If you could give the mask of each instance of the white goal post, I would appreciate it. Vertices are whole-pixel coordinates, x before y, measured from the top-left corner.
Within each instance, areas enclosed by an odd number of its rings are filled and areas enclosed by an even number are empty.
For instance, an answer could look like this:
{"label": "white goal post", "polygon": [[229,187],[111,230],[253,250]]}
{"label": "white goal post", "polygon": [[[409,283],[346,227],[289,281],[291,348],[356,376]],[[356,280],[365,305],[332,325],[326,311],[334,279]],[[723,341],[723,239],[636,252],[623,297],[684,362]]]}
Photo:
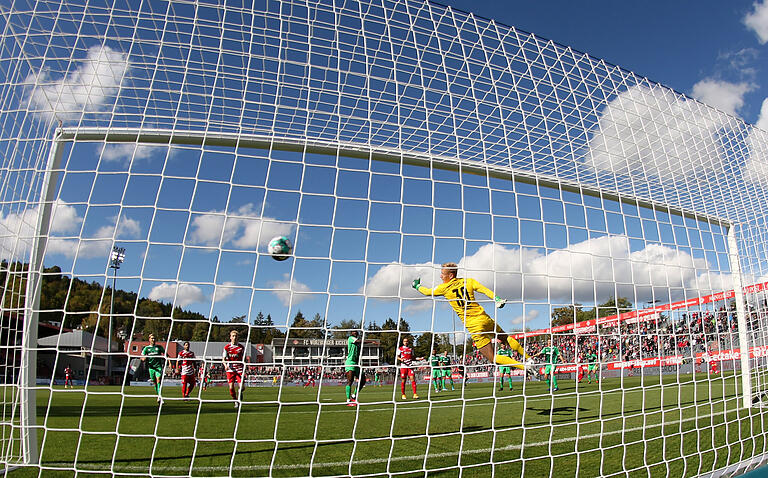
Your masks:
{"label": "white goal post", "polygon": [[768,131],[613,64],[533,34],[429,0],[253,0],[244,2],[8,0],[0,9],[0,470],[34,474],[142,476],[626,476],[671,477],[738,475],[768,461]]}

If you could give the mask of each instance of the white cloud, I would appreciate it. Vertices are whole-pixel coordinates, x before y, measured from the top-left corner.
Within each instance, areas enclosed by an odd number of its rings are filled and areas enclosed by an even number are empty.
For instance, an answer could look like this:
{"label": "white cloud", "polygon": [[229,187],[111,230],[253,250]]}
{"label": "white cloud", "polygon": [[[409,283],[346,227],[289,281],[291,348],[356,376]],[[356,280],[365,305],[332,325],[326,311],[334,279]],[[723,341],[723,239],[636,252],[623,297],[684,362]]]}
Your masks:
{"label": "white cloud", "polygon": [[[92,234],[82,236],[82,240],[71,237],[80,235],[83,219],[78,208],[58,199],[52,207],[52,222],[46,249],[46,255],[59,255],[70,258],[77,252],[79,257],[90,258],[107,255],[113,243],[113,236],[124,239],[135,238],[141,234],[141,226],[139,221],[123,215],[117,227],[117,235],[114,234],[117,215],[107,219],[108,223],[100,227]],[[0,214],[0,249],[5,257],[10,256],[15,248],[16,257],[29,254],[37,226],[39,206],[35,206],[18,213],[11,213],[4,216]]]}
{"label": "white cloud", "polygon": [[[458,262],[461,276],[473,277],[490,288],[501,297],[513,300],[545,300],[560,303],[603,301],[615,293],[615,283],[638,287],[645,291],[630,299],[638,302],[652,298],[641,296],[655,288],[695,289],[701,295],[730,288],[730,276],[707,272],[709,266],[704,259],[696,259],[687,253],[667,246],[649,245],[642,250],[631,252],[628,238],[624,236],[605,236],[588,240],[548,254],[526,249],[510,248],[492,244],[481,247],[475,254],[463,258]],[[364,289],[366,296],[412,299],[422,295],[411,288],[411,280],[421,276],[423,286],[432,287],[438,282],[439,264],[419,264],[415,265],[389,264],[378,271],[367,283]],[[407,300],[418,304],[422,302]]]}
{"label": "white cloud", "polygon": [[752,129],[745,141],[748,153],[748,156],[741,169],[744,180],[757,184],[768,185],[768,97],[763,102],[760,117],[756,126],[758,127]]}
{"label": "white cloud", "polygon": [[636,176],[644,178],[651,176],[670,179],[723,170],[723,150],[718,136],[731,120],[728,116],[659,86],[653,89],[637,84],[610,101],[602,111],[593,135],[588,142],[590,156],[585,159],[586,165],[598,171],[610,171],[620,175]]}
{"label": "white cloud", "polygon": [[207,297],[199,286],[188,284],[174,284],[163,282],[152,289],[148,297],[151,300],[171,302],[175,301],[175,306],[184,307],[194,303],[199,303],[207,301]]}
{"label": "white cloud", "polygon": [[122,216],[118,224],[117,229],[116,238],[135,238],[140,236],[142,231],[141,226],[139,221],[130,218],[126,216]]}
{"label": "white cloud", "polygon": [[759,116],[755,126],[765,131],[768,131],[768,98],[763,100]]}
{"label": "white cloud", "polygon": [[114,97],[121,82],[130,67],[126,54],[115,51],[107,46],[94,46],[88,49],[86,57],[63,78],[53,79],[47,71],[41,71],[27,77],[25,82],[29,87],[29,109],[48,118],[54,117],[63,120],[75,117],[85,111],[95,111],[102,110],[108,105],[110,98]]}
{"label": "white cloud", "polygon": [[194,303],[205,303],[211,298],[218,303],[227,300],[234,295],[237,290],[235,283],[227,281],[216,287],[214,293],[209,296],[198,285],[184,283],[178,284],[164,282],[154,287],[149,293],[148,298],[153,300],[173,302],[175,297],[175,306],[184,307]]}
{"label": "white cloud", "polygon": [[521,315],[516,317],[512,319],[511,323],[517,325],[525,323],[529,323],[536,319],[540,315],[540,311],[537,309],[529,309],[525,315]]}
{"label": "white cloud", "polygon": [[768,1],[764,1],[761,3],[757,2],[753,3],[754,10],[746,15],[743,20],[745,26],[750,30],[754,31],[757,36],[760,43],[764,44],[768,42]]}
{"label": "white cloud", "polygon": [[411,265],[393,263],[383,267],[376,272],[367,282],[364,288],[360,288],[360,292],[364,292],[368,297],[391,297],[395,296],[410,297],[420,297],[421,295],[412,288],[412,281],[417,278],[421,278],[421,285],[432,288],[439,283],[439,266],[431,263],[426,263]]}
{"label": "white cloud", "polygon": [[[83,219],[79,214],[77,208],[69,205],[65,202],[58,199],[54,204],[52,210],[53,221],[51,227],[51,234],[66,234],[77,233],[80,229]],[[35,208],[34,215],[37,216],[37,208]]]}
{"label": "white cloud", "polygon": [[123,215],[116,228],[117,216],[107,218],[110,223],[100,227],[96,232],[89,236],[84,234],[82,240],[70,239],[50,240],[48,246],[48,254],[58,254],[68,257],[73,257],[76,250],[80,258],[92,258],[102,256],[106,258],[114,243],[114,239],[129,239],[138,237],[141,232],[140,222]]}
{"label": "white cloud", "polygon": [[288,306],[292,303],[297,304],[311,297],[311,288],[305,284],[300,282],[295,279],[291,280],[289,274],[284,274],[281,280],[270,281],[268,285],[274,289],[273,293],[280,301],[284,306]]}
{"label": "white cloud", "polygon": [[693,97],[720,110],[730,114],[737,115],[739,111],[744,105],[744,98],[745,94],[755,89],[755,85],[748,83],[734,83],[708,78],[698,82],[693,86],[692,93]]}
{"label": "white cloud", "polygon": [[238,290],[232,286],[236,285],[234,282],[228,281],[219,286],[216,287],[213,297],[215,302],[221,302],[227,300]]}
{"label": "white cloud", "polygon": [[[0,214],[0,249],[6,258],[15,252],[15,257],[20,257],[28,254],[32,246],[39,216],[39,207],[35,206],[16,213]],[[49,234],[54,236],[59,235],[70,235],[77,234],[82,226],[83,218],[76,207],[72,206],[58,199],[52,206],[52,222]],[[60,246],[60,250],[69,252],[69,256],[75,255],[71,244]],[[65,242],[60,240],[58,242],[54,241],[48,245],[48,251],[56,250],[60,243]]]}
{"label": "white cloud", "polygon": [[112,239],[114,237],[126,239],[134,238],[140,235],[141,231],[140,222],[123,215],[116,229],[117,216],[109,217],[110,224],[107,224],[101,227],[93,234],[92,238],[108,238]]}
{"label": "white cloud", "polygon": [[254,250],[260,247],[266,246],[273,237],[291,234],[294,226],[290,223],[279,222],[271,218],[261,218],[252,203],[248,203],[237,210],[234,214],[228,215],[214,211],[210,213],[197,216],[193,219],[191,226],[190,240],[196,245],[219,245],[220,240],[222,245],[230,243],[235,247],[241,249]]}
{"label": "white cloud", "polygon": [[113,143],[111,144],[106,144],[102,147],[101,156],[104,161],[109,162],[121,162],[125,160],[133,158],[135,160],[145,159],[150,157],[157,151],[161,151],[166,152],[167,146],[160,146],[142,145],[131,143],[121,143],[117,144]]}

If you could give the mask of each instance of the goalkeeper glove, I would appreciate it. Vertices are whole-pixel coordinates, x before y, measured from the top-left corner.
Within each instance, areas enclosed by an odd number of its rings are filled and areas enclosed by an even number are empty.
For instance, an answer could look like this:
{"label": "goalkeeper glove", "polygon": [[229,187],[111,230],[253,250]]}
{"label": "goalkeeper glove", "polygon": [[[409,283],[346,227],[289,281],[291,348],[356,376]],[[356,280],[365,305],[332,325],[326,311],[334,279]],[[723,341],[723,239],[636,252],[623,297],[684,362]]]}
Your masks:
{"label": "goalkeeper glove", "polygon": [[495,300],[495,304],[497,308],[503,308],[506,303],[506,299],[503,299],[497,296],[493,299]]}
{"label": "goalkeeper glove", "polygon": [[417,290],[419,289],[420,285],[420,278],[416,278],[412,283],[412,287]]}

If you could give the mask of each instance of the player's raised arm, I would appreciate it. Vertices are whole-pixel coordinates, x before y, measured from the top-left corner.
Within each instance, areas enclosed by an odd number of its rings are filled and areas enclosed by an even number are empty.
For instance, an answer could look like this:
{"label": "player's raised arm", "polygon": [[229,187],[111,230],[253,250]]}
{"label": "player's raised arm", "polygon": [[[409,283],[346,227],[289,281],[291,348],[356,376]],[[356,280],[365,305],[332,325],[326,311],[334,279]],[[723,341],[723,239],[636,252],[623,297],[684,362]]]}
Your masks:
{"label": "player's raised arm", "polygon": [[421,285],[420,278],[415,278],[412,283],[412,287],[419,292],[424,295],[430,296],[439,295],[443,295],[446,289],[446,284],[441,284],[433,289],[426,287]]}
{"label": "player's raised arm", "polygon": [[506,303],[506,299],[502,299],[491,290],[476,280],[468,277],[467,281],[473,290],[481,293],[494,300],[495,304],[497,308],[503,308]]}

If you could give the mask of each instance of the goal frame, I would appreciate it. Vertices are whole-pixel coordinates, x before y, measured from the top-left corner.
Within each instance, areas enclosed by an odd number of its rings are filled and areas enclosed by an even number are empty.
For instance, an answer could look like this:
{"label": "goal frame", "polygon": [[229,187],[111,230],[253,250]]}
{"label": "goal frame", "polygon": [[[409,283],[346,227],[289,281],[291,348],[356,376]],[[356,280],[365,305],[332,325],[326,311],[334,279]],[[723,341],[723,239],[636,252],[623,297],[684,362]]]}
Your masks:
{"label": "goal frame", "polygon": [[[394,161],[430,167],[458,169],[464,172],[508,178],[514,180],[560,188],[621,201],[630,199],[639,204],[654,208],[662,207],[681,216],[707,220],[727,228],[728,254],[735,297],[740,351],[749,350],[745,301],[742,285],[736,230],[736,224],[726,220],[639,198],[631,198],[625,195],[535,173],[519,171],[509,167],[485,164],[447,157],[413,153],[350,143],[319,142],[310,140],[229,133],[215,133],[158,129],[72,128],[57,128],[51,141],[42,184],[42,194],[33,241],[25,301],[25,313],[20,380],[20,416],[22,459],[24,465],[39,465],[39,452],[37,444],[36,389],[37,335],[43,271],[43,261],[53,218],[53,208],[56,201],[56,188],[61,170],[63,144],[79,141],[114,143],[154,144],[197,146],[207,145],[264,148],[275,148],[316,153],[367,156],[375,160]],[[752,389],[749,353],[741,353],[741,403],[744,408],[752,407]],[[739,465],[746,466],[755,462],[753,458]],[[759,460],[766,461],[768,454]]]}

